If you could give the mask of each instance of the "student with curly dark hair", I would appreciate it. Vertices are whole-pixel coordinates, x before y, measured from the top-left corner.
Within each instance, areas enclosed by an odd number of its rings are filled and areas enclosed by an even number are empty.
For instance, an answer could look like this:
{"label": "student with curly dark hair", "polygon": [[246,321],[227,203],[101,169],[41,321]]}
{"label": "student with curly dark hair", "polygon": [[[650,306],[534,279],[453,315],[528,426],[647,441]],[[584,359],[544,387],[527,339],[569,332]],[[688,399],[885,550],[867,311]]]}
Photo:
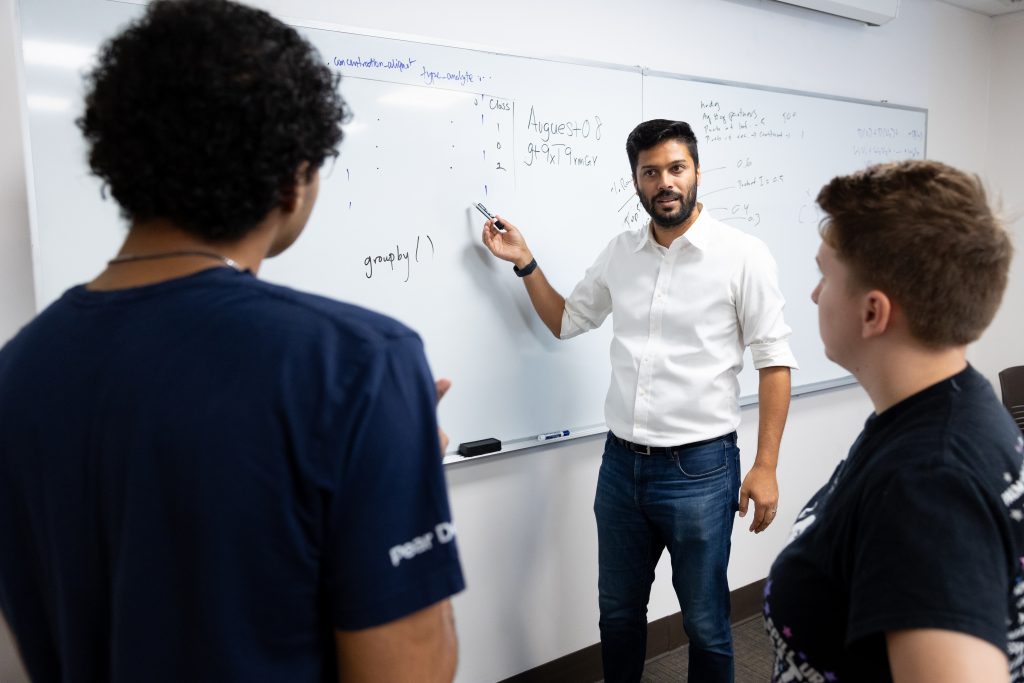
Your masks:
{"label": "student with curly dark hair", "polygon": [[255,277],[263,260],[284,251],[300,234],[317,198],[320,167],[340,143],[346,110],[334,76],[303,37],[269,15],[225,0],[157,0],[140,19],[102,47],[79,124],[90,146],[89,163],[130,224],[123,247],[93,281],[67,291],[0,351],[0,605],[34,681],[330,681],[451,681],[455,665],[455,638],[448,598],[463,587],[440,456],[434,403],[447,382],[433,383],[419,337],[400,323],[363,309],[262,282]]}

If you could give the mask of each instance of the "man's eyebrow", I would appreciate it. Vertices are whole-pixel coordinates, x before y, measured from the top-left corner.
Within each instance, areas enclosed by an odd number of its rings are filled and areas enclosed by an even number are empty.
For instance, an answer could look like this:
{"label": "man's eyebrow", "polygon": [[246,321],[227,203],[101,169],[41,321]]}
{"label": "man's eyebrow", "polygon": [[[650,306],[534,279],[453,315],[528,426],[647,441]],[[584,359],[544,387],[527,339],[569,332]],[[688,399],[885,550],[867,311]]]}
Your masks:
{"label": "man's eyebrow", "polygon": [[[671,166],[680,164],[687,165],[690,163],[686,159],[681,157],[664,164],[664,166]],[[663,165],[659,164],[645,164],[638,166],[639,169],[652,168],[657,168]]]}

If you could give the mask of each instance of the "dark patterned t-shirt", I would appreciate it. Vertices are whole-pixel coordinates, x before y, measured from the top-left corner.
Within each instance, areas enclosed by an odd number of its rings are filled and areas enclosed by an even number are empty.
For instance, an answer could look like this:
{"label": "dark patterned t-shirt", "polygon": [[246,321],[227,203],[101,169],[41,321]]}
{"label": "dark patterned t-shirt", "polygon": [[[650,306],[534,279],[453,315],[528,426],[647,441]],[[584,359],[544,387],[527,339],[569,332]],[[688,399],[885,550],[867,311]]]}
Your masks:
{"label": "dark patterned t-shirt", "polygon": [[1021,680],[1024,655],[1024,469],[1024,439],[985,379],[970,366],[958,374],[928,388],[869,419],[845,461],[798,515],[790,541],[773,564],[765,590],[764,620],[775,651],[774,682],[891,682],[885,633],[904,629],[944,629],[976,636],[1007,652],[1012,681]]}

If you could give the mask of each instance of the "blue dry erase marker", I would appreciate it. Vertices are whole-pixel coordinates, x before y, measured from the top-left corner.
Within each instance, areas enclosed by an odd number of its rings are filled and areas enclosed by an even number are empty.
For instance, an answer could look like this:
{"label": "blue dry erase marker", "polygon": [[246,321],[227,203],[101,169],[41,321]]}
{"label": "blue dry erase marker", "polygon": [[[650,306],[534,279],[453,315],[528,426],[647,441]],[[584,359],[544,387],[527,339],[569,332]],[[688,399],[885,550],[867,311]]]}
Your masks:
{"label": "blue dry erase marker", "polygon": [[504,227],[498,219],[495,216],[491,214],[485,206],[481,203],[478,202],[474,204],[475,208],[479,211],[488,219],[494,221],[494,226],[499,230],[504,230]]}
{"label": "blue dry erase marker", "polygon": [[537,438],[538,441],[546,441],[565,437],[570,434],[570,430],[561,430],[563,431],[538,435]]}

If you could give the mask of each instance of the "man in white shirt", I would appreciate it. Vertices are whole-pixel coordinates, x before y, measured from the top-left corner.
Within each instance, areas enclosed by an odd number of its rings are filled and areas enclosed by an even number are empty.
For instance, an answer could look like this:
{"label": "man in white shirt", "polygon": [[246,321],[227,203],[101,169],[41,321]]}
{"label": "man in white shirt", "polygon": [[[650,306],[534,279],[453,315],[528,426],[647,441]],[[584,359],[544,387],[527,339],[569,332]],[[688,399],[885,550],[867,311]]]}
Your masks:
{"label": "man in white shirt", "polygon": [[[762,241],[713,219],[695,199],[700,173],[696,139],[688,123],[658,119],[639,124],[628,137],[627,150],[637,194],[652,219],[647,229],[615,236],[566,300],[549,284],[516,226],[501,218],[502,232],[489,220],[484,227],[483,242],[496,257],[513,263],[540,317],[556,337],[569,338],[597,327],[613,312],[612,374],[605,409],[609,430],[594,504],[598,530],[600,624],[605,680],[611,683],[641,680],[646,646],[646,609],[657,560],[667,546],[672,560],[673,580],[689,641],[689,680],[703,683],[734,680],[727,571],[734,512],[746,515],[750,499],[755,503],[750,530],[758,534],[773,522],[778,499],[776,463],[790,397],[790,368],[797,367],[788,345],[790,329],[783,320],[784,301],[778,286],[774,261]],[[744,348],[749,346],[759,377],[759,423],[757,455],[741,486],[735,430],[739,422],[738,378]]]}

